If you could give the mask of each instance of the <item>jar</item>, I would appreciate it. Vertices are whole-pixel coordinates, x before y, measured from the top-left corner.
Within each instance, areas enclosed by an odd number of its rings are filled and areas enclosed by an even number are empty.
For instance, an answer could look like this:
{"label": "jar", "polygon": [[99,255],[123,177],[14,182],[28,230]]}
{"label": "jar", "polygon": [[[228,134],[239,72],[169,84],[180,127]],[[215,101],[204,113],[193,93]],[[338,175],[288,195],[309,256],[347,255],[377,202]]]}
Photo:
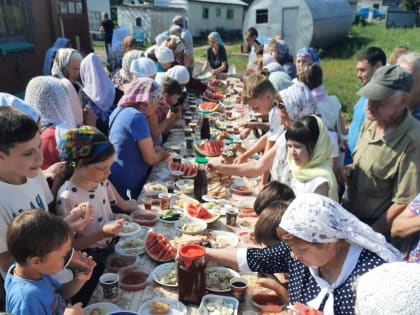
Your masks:
{"label": "jar", "polygon": [[206,293],[206,271],[205,252],[205,248],[199,245],[193,244],[188,244],[180,247],[179,253],[178,270],[178,286],[179,296],[178,300],[184,303],[200,304],[202,298]]}

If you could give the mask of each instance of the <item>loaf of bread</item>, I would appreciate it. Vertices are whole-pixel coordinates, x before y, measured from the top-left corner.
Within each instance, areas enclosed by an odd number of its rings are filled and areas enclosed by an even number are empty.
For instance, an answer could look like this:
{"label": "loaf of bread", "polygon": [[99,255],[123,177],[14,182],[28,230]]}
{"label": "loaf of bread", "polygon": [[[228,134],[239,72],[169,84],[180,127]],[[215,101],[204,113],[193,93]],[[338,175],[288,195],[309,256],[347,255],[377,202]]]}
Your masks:
{"label": "loaf of bread", "polygon": [[160,301],[155,301],[151,303],[149,309],[150,314],[161,315],[168,314],[170,310],[170,308],[168,304]]}

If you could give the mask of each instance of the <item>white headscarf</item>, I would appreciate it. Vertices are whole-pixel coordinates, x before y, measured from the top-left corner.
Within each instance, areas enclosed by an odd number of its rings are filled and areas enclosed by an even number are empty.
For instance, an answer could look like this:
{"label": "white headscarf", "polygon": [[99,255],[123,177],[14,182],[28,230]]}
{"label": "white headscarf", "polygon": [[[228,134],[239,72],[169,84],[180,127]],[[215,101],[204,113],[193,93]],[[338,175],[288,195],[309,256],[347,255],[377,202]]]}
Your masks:
{"label": "white headscarf", "polygon": [[69,101],[75,122],[77,126],[79,126],[83,125],[83,112],[81,100],[75,88],[71,82],[67,79],[62,77],[61,81],[66,91]]}
{"label": "white headscarf", "polygon": [[384,264],[366,273],[359,278],[356,284],[356,302],[355,311],[357,315],[409,315],[420,314],[420,264],[403,262],[395,262]]}
{"label": "white headscarf", "polygon": [[283,101],[283,103],[286,108],[288,115],[290,119],[295,120],[300,117],[313,114],[318,112],[318,110],[314,111],[314,108],[316,108],[316,102],[312,95],[311,91],[309,89],[303,82],[297,81],[293,85],[286,89],[280,91],[279,93]]}
{"label": "white headscarf", "polygon": [[141,57],[143,58],[139,58],[132,61],[130,67],[130,72],[136,77],[153,77],[156,73],[157,70],[155,62],[151,59],[146,57]]}
{"label": "white headscarf", "polygon": [[65,89],[61,82],[61,80],[50,76],[37,76],[30,80],[25,91],[25,102],[37,109],[41,116],[41,125],[44,127],[51,125],[55,126],[63,124],[71,128],[76,128],[76,123],[72,112],[70,103]]}
{"label": "white headscarf", "polygon": [[189,72],[185,66],[180,65],[176,65],[167,70],[167,74],[169,77],[177,81],[179,81],[177,82],[184,85],[187,84],[190,80],[190,76]]}
{"label": "white headscarf", "polygon": [[350,245],[348,253],[340,274],[334,283],[330,284],[319,276],[319,270],[315,267],[309,267],[309,271],[317,283],[321,290],[317,297],[306,304],[317,308],[328,294],[328,297],[325,303],[324,312],[325,315],[330,315],[334,314],[334,290],[342,284],[349,276],[357,263],[362,247],[374,253],[387,262],[391,262],[401,260],[401,253],[386,241],[385,237],[381,234],[376,232],[336,202],[329,198],[315,193],[309,193],[298,196],[289,206],[283,216],[280,224],[280,228],[305,241],[311,243],[333,243],[339,240],[346,240]]}
{"label": "white headscarf", "polygon": [[94,53],[91,53],[82,60],[80,70],[80,74],[83,85],[84,85],[83,90],[93,103],[95,103],[101,110],[105,112],[109,110],[112,106],[114,101],[115,95],[115,89],[111,80],[107,75],[103,66],[100,60]]}
{"label": "white headscarf", "polygon": [[6,93],[0,92],[0,106],[10,106],[15,108],[24,112],[31,117],[34,121],[38,122],[40,118],[40,113],[36,109],[25,102],[21,99],[13,95]]}

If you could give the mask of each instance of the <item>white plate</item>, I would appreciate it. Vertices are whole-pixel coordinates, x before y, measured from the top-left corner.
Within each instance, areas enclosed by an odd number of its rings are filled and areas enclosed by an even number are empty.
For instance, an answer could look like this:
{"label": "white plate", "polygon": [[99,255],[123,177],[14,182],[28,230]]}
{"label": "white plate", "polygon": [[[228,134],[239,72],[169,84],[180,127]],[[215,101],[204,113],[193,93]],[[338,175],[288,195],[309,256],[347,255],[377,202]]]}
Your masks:
{"label": "white plate", "polygon": [[212,77],[212,73],[210,72],[202,72],[198,74],[197,74],[196,78],[200,80],[208,80]]}
{"label": "white plate", "polygon": [[218,214],[222,216],[225,215],[227,210],[233,210],[237,211],[237,208],[236,208],[229,204],[229,203],[230,202],[225,199],[217,199],[207,195],[205,195],[204,197],[203,195],[203,200],[208,201],[202,205],[210,211],[216,214]]}
{"label": "white plate", "polygon": [[[119,236],[124,237],[133,236],[140,232],[142,229],[142,227],[138,224],[134,222],[130,222],[124,221],[123,228],[119,234]],[[126,229],[126,231],[123,230]]]}
{"label": "white plate", "polygon": [[145,303],[139,308],[138,313],[144,315],[151,315],[150,311],[149,313],[149,305],[155,301],[161,301],[170,305],[170,312],[166,314],[169,315],[183,315],[187,314],[187,310],[186,306],[182,303],[178,301],[164,298],[153,298],[153,299]]}
{"label": "white plate", "polygon": [[175,184],[177,188],[181,191],[186,194],[190,194],[193,192],[194,186],[194,180],[192,179],[181,179],[177,181],[176,180]]}
{"label": "white plate", "polygon": [[163,286],[170,287],[178,287],[178,283],[174,284],[169,284],[161,281],[159,277],[159,274],[166,271],[173,269],[175,266],[175,270],[177,268],[175,263],[173,262],[169,262],[171,263],[165,263],[160,265],[153,269],[152,273],[152,277],[155,282]]}
{"label": "white plate", "polygon": [[[89,305],[88,304],[85,308],[84,307],[85,315],[106,315],[112,312],[120,311],[121,309],[116,305],[112,303],[106,302],[99,302],[101,303],[97,303]],[[94,309],[98,309],[102,311],[100,312],[93,312]]]}
{"label": "white plate", "polygon": [[[210,242],[211,246],[215,248],[236,247],[239,243],[239,239],[237,235],[233,233],[229,232],[223,231],[212,230],[211,233],[216,239],[216,241],[211,241]],[[216,242],[216,243],[216,247],[212,245],[215,245],[214,242]]]}
{"label": "white plate", "polygon": [[165,184],[161,182],[152,182],[145,184],[143,187],[143,192],[148,193],[155,193],[157,194],[161,192],[167,192],[167,188]]}
{"label": "white plate", "polygon": [[[207,278],[206,285],[206,289],[213,292],[221,293],[225,292],[229,292],[231,291],[230,284],[230,279],[234,278],[235,277],[240,277],[239,273],[229,268],[223,267],[210,267],[206,269]],[[215,274],[224,275],[228,275],[227,277],[222,279],[218,278],[218,281],[216,277],[216,282],[220,283],[222,281],[226,284],[225,289],[223,289],[215,287],[211,287],[210,281],[209,280],[209,276]]]}
{"label": "white plate", "polygon": [[239,302],[236,298],[225,296],[209,294],[206,294],[202,299],[199,309],[199,314],[205,315],[209,314],[207,310],[205,309],[206,305],[206,304],[214,302],[217,300],[222,300],[224,304],[225,303],[228,303],[233,306],[233,311],[230,315],[237,315],[238,313]]}
{"label": "white plate", "polygon": [[[175,228],[181,232],[187,234],[193,235],[201,233],[207,229],[207,224],[205,221],[198,219],[187,217],[185,217],[175,222]],[[192,224],[196,225],[196,230],[194,231],[186,231],[182,228],[183,224]]]}
{"label": "white plate", "polygon": [[[116,252],[122,255],[140,255],[144,253],[145,251],[144,244],[144,240],[143,240],[136,237],[134,238],[125,238],[116,243],[115,248],[115,252]],[[129,243],[133,243],[129,245],[128,246]]]}

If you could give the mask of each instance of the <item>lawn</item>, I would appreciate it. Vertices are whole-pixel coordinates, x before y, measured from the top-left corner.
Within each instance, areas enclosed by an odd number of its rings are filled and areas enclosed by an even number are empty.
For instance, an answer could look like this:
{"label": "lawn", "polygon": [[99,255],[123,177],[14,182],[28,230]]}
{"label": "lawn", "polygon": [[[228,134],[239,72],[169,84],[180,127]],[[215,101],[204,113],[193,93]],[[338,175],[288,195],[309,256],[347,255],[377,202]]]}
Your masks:
{"label": "lawn", "polygon": [[[413,50],[420,51],[420,42],[419,29],[411,28],[406,29],[402,28],[385,29],[384,22],[373,22],[375,23],[364,25],[354,25],[348,37],[331,47],[325,50],[319,51],[322,59],[321,64],[324,71],[324,85],[328,93],[337,95],[342,103],[347,122],[350,118],[352,113],[352,108],[358,98],[355,94],[360,87],[359,81],[355,75],[355,66],[358,55],[365,49],[370,46],[376,46],[382,48],[388,57],[396,46],[401,45],[405,45]],[[229,65],[235,65],[238,71],[244,71],[246,67],[247,59],[239,56],[232,56],[232,52],[239,52],[241,42],[239,39],[236,43],[226,43]],[[205,60],[207,45],[205,42],[196,42],[196,47],[194,51],[195,57],[199,60]]]}

